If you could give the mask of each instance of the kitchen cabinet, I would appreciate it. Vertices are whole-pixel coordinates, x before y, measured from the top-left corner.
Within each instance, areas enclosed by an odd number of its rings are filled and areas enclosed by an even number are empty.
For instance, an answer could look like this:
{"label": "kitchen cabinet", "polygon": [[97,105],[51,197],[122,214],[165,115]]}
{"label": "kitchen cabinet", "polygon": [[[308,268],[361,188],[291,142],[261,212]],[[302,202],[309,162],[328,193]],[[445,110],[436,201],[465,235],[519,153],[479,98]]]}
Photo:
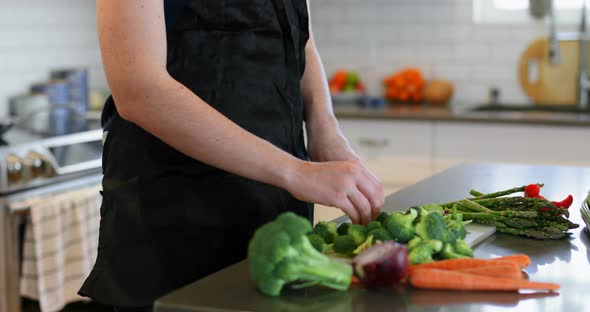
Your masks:
{"label": "kitchen cabinet", "polygon": [[434,124],[434,153],[433,157],[435,170],[441,170],[462,162],[504,162],[534,164],[583,166],[590,166],[590,145],[588,141],[590,134],[590,127],[570,127],[493,124],[463,123],[447,123],[439,122]]}
{"label": "kitchen cabinet", "polygon": [[363,162],[382,182],[385,188],[396,189],[412,184],[431,175],[432,167],[432,150],[433,144],[432,127],[431,123],[376,121],[354,120],[340,120],[340,127],[352,146]]}

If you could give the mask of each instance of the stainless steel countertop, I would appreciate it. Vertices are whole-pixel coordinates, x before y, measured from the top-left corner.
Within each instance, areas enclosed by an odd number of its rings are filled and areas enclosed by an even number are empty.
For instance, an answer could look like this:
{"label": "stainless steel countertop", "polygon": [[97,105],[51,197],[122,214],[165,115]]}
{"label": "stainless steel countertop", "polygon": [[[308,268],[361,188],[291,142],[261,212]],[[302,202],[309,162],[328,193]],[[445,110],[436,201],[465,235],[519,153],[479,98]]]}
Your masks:
{"label": "stainless steel countertop", "polygon": [[334,106],[335,115],[340,119],[355,119],[388,120],[426,121],[451,122],[487,123],[541,125],[557,126],[590,127],[590,114],[584,113],[547,112],[499,111],[494,112],[474,111],[463,108],[456,108],[409,106],[389,106],[383,109],[364,109],[353,106]]}
{"label": "stainless steel countertop", "polygon": [[[496,233],[475,248],[475,257],[486,258],[518,253],[527,253],[531,258],[533,263],[525,270],[531,280],[562,284],[559,293],[471,292],[417,290],[406,286],[370,291],[354,286],[347,293],[320,288],[286,292],[279,298],[266,297],[258,293],[249,277],[247,261],[243,261],[169,294],[156,302],[156,312],[205,311],[410,311],[552,311],[590,311],[590,236],[581,228],[573,230],[572,238],[550,241],[543,241]],[[537,182],[546,183],[542,193],[549,198],[560,199],[571,193],[575,199],[570,211],[572,221],[583,225],[579,209],[590,188],[590,168],[499,164],[466,164],[453,168],[387,197],[385,206],[387,211],[404,210],[411,206],[433,202],[440,203],[467,197],[469,190],[473,188],[483,192],[489,192]]]}

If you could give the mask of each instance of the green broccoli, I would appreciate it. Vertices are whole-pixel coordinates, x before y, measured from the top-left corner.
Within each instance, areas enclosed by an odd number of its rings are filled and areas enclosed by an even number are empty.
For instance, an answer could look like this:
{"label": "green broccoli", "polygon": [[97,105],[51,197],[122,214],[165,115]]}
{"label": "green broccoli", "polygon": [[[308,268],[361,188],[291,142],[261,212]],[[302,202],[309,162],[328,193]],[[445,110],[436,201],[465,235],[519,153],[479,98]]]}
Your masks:
{"label": "green broccoli", "polygon": [[418,214],[415,209],[409,209],[406,213],[398,212],[393,213],[384,221],[383,225],[389,232],[392,235],[393,239],[401,243],[406,243],[414,237],[415,231],[413,224],[413,222],[416,218]]}
{"label": "green broccoli", "polygon": [[473,257],[473,251],[472,249],[466,241],[462,239],[458,239],[454,244],[454,248],[455,252],[461,255],[467,256],[469,257]]}
{"label": "green broccoli", "polygon": [[338,229],[337,231],[339,235],[348,235],[352,236],[356,245],[357,246],[364,242],[366,238],[367,234],[367,228],[362,225],[356,224],[347,223],[343,223]]}
{"label": "green broccoli", "polygon": [[371,231],[377,229],[383,228],[382,224],[380,222],[376,221],[371,221],[367,226],[368,231]]}
{"label": "green broccoli", "polygon": [[357,246],[354,239],[351,235],[341,235],[336,238],[334,242],[333,247],[334,252],[341,254],[348,255],[352,255]]}
{"label": "green broccoli", "polygon": [[348,228],[353,224],[351,223],[342,223],[337,229],[337,233],[340,235],[346,235],[348,231]]}
{"label": "green broccoli", "polygon": [[467,236],[467,231],[464,225],[471,223],[471,220],[467,221],[463,221],[463,214],[457,212],[457,205],[453,205],[453,207],[449,214],[445,215],[445,220],[447,225],[447,229],[452,232],[457,239],[463,239]]}
{"label": "green broccoli", "polygon": [[408,256],[408,261],[412,264],[418,264],[425,263],[433,261],[433,255],[440,251],[443,247],[443,243],[439,240],[425,240],[419,242],[409,251]]}
{"label": "green broccoli", "polygon": [[377,229],[369,230],[367,234],[367,235],[372,236],[373,236],[375,241],[380,241],[382,242],[394,240],[391,234],[386,229],[382,228],[375,228]]}
{"label": "green broccoli", "polygon": [[408,242],[407,245],[408,250],[411,250],[421,242],[422,242],[422,239],[418,236],[416,236]]}
{"label": "green broccoli", "polygon": [[447,243],[445,243],[441,251],[440,252],[440,257],[443,259],[455,259],[466,258],[470,258],[470,256],[463,255],[458,253],[453,244]]}
{"label": "green broccoli", "polygon": [[420,206],[418,207],[429,213],[433,213],[432,212],[443,214],[444,209],[440,205],[432,203],[433,204],[429,204]]}
{"label": "green broccoli", "polygon": [[439,240],[445,243],[451,243],[455,241],[456,237],[454,233],[447,229],[446,223],[444,218],[442,214],[437,212],[431,212],[422,216],[418,222],[415,227],[415,231],[416,235],[420,236],[424,240],[433,240],[431,239]]}
{"label": "green broccoli", "polygon": [[323,238],[326,243],[329,244],[333,243],[334,239],[338,236],[337,228],[337,224],[333,222],[328,222],[322,221],[317,224],[313,230],[313,234],[316,234]]}
{"label": "green broccoli", "polygon": [[383,224],[384,221],[389,217],[389,213],[388,213],[384,211],[382,211],[378,216],[376,219],[376,221]]}
{"label": "green broccoli", "polygon": [[308,235],[308,238],[313,247],[320,252],[325,253],[331,252],[333,249],[333,245],[331,244],[327,244],[326,242],[322,237],[317,234],[312,234]]}
{"label": "green broccoli", "polygon": [[320,285],[339,290],[345,290],[349,287],[352,275],[352,267],[348,264],[331,259],[317,251],[310,242],[306,234],[312,231],[312,224],[306,219],[298,216],[293,213],[289,212],[281,215],[275,220],[264,225],[257,230],[249,243],[248,254],[251,275],[259,290],[264,294],[271,296],[278,296],[286,283],[298,282],[299,287],[305,287],[313,285]]}

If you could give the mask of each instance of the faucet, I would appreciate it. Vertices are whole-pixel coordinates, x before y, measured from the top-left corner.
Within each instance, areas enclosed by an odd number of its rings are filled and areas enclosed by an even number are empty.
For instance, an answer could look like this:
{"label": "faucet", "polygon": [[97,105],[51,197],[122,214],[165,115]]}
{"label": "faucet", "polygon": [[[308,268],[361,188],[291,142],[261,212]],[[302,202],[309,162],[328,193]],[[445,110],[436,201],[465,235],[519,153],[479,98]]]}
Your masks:
{"label": "faucet", "polygon": [[579,63],[578,86],[577,107],[580,109],[588,109],[589,105],[588,100],[589,100],[590,82],[588,70],[588,43],[589,43],[587,30],[586,13],[586,0],[584,0],[582,8],[582,16],[580,24],[579,35]]}
{"label": "faucet", "polygon": [[549,48],[549,62],[552,64],[560,64],[561,62],[559,43],[558,35],[556,29],[556,23],[557,25],[554,9],[554,5],[552,0],[549,0],[549,21],[550,25]]}
{"label": "faucet", "polygon": [[560,64],[561,60],[559,44],[561,40],[577,40],[579,43],[579,70],[577,80],[577,89],[576,104],[578,109],[585,110],[590,108],[590,74],[588,71],[588,45],[589,43],[586,16],[586,0],[582,0],[581,18],[578,35],[572,36],[568,36],[571,34],[558,34],[556,30],[556,21],[554,5],[555,0],[549,0],[550,35],[549,36],[549,48],[548,55],[550,64]]}

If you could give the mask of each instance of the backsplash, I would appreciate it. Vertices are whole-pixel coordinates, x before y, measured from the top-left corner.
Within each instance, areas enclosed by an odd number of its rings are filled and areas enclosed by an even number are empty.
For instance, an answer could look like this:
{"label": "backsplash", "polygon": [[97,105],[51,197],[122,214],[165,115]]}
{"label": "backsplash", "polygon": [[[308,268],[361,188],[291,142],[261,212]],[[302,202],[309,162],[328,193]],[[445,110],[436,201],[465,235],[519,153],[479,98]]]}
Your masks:
{"label": "backsplash", "polygon": [[[373,93],[380,92],[382,77],[399,69],[410,66],[420,68],[428,79],[437,78],[447,79],[453,82],[456,90],[453,103],[457,105],[476,105],[487,100],[490,87],[497,87],[501,90],[500,100],[506,103],[523,104],[529,101],[519,85],[517,75],[518,56],[535,37],[547,35],[547,26],[543,22],[509,25],[484,25],[474,23],[472,0],[310,0],[315,38],[328,73],[341,68],[359,71]],[[8,97],[25,92],[31,83],[47,79],[49,70],[62,67],[84,66],[90,70],[90,87],[99,89],[107,86],[102,66],[96,31],[95,0],[24,0],[16,1],[0,0],[0,117],[5,117]],[[572,31],[574,26],[560,27],[559,31]]]}
{"label": "backsplash", "polygon": [[[454,106],[476,105],[488,100],[488,91],[492,86],[501,90],[500,101],[513,104],[525,104],[530,102],[518,83],[517,64],[521,53],[531,41],[540,36],[546,36],[548,28],[544,22],[531,22],[527,24],[503,25],[477,24],[473,22],[473,0],[310,0],[314,34],[328,74],[340,68],[358,70],[374,89],[380,89],[380,80],[386,75],[407,66],[421,68],[427,79],[436,78],[449,79],[455,86]],[[558,31],[571,31],[576,27],[571,25],[566,27],[560,26]]]}
{"label": "backsplash", "polygon": [[85,67],[89,69],[90,76],[89,80],[91,88],[107,88],[101,60],[96,30],[96,17],[95,10],[96,0],[0,0],[0,117],[5,117],[7,108],[8,97],[27,92],[30,83],[46,80],[51,69],[66,67]]}

